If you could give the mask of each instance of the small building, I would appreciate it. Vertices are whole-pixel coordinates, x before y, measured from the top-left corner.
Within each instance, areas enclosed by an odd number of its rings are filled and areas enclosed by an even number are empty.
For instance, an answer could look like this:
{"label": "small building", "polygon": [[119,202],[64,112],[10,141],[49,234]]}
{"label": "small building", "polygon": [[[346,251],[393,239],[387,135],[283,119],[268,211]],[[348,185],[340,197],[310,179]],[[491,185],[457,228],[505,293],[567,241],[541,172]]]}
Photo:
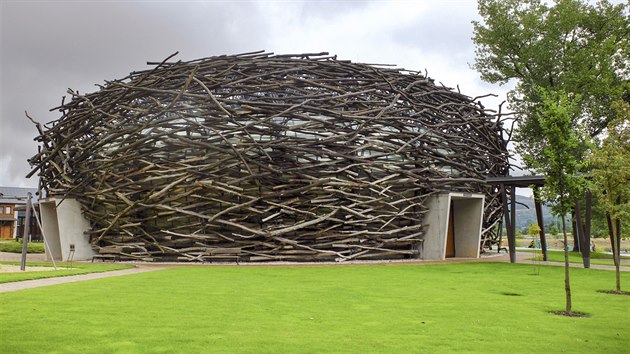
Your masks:
{"label": "small building", "polygon": [[[36,194],[37,190],[36,188],[4,187],[0,187],[0,239],[14,239],[23,237],[24,227],[26,223],[26,204],[29,192],[33,197],[33,207],[38,211]],[[38,241],[42,239],[41,233],[37,225],[35,216],[33,215],[30,221],[31,224],[30,231],[31,236],[30,240]]]}

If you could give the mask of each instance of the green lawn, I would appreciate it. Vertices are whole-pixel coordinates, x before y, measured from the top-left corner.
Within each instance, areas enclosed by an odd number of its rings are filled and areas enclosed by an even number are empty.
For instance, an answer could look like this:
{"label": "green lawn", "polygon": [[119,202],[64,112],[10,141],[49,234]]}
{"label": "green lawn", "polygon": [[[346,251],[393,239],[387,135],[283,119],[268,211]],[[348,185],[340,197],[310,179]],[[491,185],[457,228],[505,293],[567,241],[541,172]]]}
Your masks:
{"label": "green lawn", "polygon": [[[614,287],[614,272],[585,269],[571,269],[575,310],[590,313],[591,318],[570,318],[549,314],[564,307],[563,268],[505,263],[470,263],[441,265],[393,265],[298,267],[251,267],[247,266],[185,267],[0,294],[0,315],[4,329],[0,349],[1,353],[147,353],[184,353],[205,352],[228,353],[301,353],[346,352],[366,353],[512,352],[623,353],[630,349],[630,297],[604,294],[596,291]],[[630,273],[623,273],[622,286],[627,289],[630,279]]]}
{"label": "green lawn", "polygon": [[[68,264],[59,262],[57,264],[57,270],[43,271],[28,271],[30,266],[45,266],[53,268],[51,263],[28,262],[26,268],[26,272],[18,272],[6,273],[0,272],[0,283],[46,278],[92,273],[103,272],[114,270],[125,269],[133,267],[134,266],[123,264],[103,264],[81,263],[73,262],[71,269]],[[0,262],[0,269],[4,263],[5,264],[19,265],[19,262]]]}
{"label": "green lawn", "polygon": [[[601,253],[595,252],[591,252],[591,264],[604,265],[614,265],[611,254]],[[548,250],[548,261],[557,262],[564,262],[564,255],[563,251],[557,250]],[[569,252],[569,263],[583,263],[581,253],[577,252]],[[538,256],[532,258],[532,260],[542,260],[542,255],[541,250],[519,250],[519,252],[530,252],[538,254]],[[622,265],[626,264],[630,266],[630,264],[627,264],[628,257],[622,257]]]}

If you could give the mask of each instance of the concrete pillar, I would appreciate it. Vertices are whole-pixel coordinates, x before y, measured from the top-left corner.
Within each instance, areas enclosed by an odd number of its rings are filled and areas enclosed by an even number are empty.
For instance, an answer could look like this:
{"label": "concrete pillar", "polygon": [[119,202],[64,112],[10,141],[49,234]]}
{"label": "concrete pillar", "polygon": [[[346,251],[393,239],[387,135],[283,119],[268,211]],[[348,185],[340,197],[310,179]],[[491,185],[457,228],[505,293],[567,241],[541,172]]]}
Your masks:
{"label": "concrete pillar", "polygon": [[446,193],[430,196],[426,204],[428,211],[423,219],[423,223],[427,225],[424,236],[423,243],[423,253],[420,255],[423,260],[443,260],[445,257],[445,243],[447,231],[450,206],[450,196]]}
{"label": "concrete pillar", "polygon": [[72,260],[91,260],[96,253],[92,250],[89,240],[89,236],[85,233],[90,229],[89,223],[84,217],[81,212],[80,204],[74,199],[64,199],[53,197],[40,202],[42,214],[42,221],[44,230],[49,240],[49,244],[54,257],[58,259],[60,253],[61,259],[65,261],[69,260],[71,255],[71,245],[74,245],[74,255],[72,255]]}
{"label": "concrete pillar", "polygon": [[46,259],[50,261],[51,260],[61,261],[62,259],[61,246],[59,236],[59,227],[57,219],[56,205],[55,200],[45,199],[40,199],[39,204],[43,234],[46,238],[50,252],[50,254],[46,248]]}

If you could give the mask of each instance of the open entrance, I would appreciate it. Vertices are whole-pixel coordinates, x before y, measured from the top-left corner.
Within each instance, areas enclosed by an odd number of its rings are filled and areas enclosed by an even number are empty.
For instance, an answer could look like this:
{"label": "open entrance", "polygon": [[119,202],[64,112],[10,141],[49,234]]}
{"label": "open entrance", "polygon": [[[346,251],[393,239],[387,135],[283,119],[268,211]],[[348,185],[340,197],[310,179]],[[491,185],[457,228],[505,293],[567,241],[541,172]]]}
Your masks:
{"label": "open entrance", "polygon": [[452,203],[449,212],[448,224],[447,231],[446,243],[446,247],[445,258],[451,258],[456,256],[455,248],[454,227],[454,216]]}
{"label": "open entrance", "polygon": [[[480,198],[451,195],[449,214],[448,218],[449,222],[445,243],[445,257],[479,258],[479,254],[481,238],[481,229],[483,217],[483,205],[484,199]],[[448,247],[449,239],[451,244],[450,248]]]}
{"label": "open entrance", "polygon": [[478,194],[450,192],[432,196],[428,203],[429,210],[424,219],[427,226],[423,241],[423,253],[421,257],[426,260],[442,260],[448,257],[473,258],[478,258],[480,247],[484,205],[484,195]]}

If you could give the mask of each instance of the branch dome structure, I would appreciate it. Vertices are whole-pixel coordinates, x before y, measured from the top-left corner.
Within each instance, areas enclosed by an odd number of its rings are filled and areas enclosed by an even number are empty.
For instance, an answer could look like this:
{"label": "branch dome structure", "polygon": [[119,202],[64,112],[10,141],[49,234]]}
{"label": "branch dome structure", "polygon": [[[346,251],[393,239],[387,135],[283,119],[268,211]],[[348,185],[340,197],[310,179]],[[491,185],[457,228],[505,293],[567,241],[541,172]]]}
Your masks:
{"label": "branch dome structure", "polygon": [[497,191],[484,183],[486,177],[507,175],[508,155],[500,118],[487,112],[471,98],[438,85],[418,72],[339,60],[327,53],[286,55],[258,52],[188,61],[152,63],[153,69],[135,72],[120,80],[107,81],[98,92],[82,95],[71,90],[72,100],[58,107],[62,117],[39,130],[39,151],[30,161],[48,195],[77,199],[91,227],[89,238],[96,251],[126,259],[194,261],[229,260],[252,261],[288,260],[295,261],[409,258],[416,257],[426,224],[422,222],[428,196],[448,190],[486,194],[483,247],[497,240],[491,229],[502,215]]}

